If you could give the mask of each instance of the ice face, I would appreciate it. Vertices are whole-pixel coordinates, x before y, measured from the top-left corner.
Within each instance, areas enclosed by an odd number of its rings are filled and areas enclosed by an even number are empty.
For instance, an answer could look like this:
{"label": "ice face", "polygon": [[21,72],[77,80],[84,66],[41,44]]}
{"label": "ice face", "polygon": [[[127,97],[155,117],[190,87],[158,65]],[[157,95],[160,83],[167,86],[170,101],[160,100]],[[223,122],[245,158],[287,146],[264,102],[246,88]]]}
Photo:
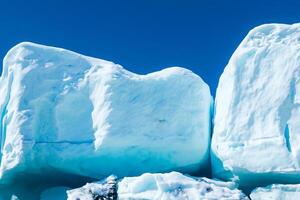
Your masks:
{"label": "ice face", "polygon": [[137,177],[126,177],[119,181],[116,187],[115,179],[111,177],[99,182],[93,183],[89,183],[84,186],[83,187],[67,191],[68,195],[68,200],[85,199],[85,200],[102,199],[137,200],[183,200],[190,199],[195,200],[210,199],[247,200],[248,198],[242,192],[238,190],[233,182],[224,182],[212,180],[205,178],[199,178],[187,176],[177,172],[172,172],[163,174],[157,173],[156,174],[146,173]]}
{"label": "ice face", "polygon": [[275,184],[265,187],[256,188],[255,190],[251,192],[250,196],[252,200],[298,200],[300,199],[300,185],[298,184],[292,185],[288,185]]}
{"label": "ice face", "polygon": [[144,172],[161,172],[173,170],[177,170],[188,173],[196,172],[207,165],[209,160],[211,96],[208,85],[199,77],[190,71],[179,67],[168,68],[161,71],[145,75],[134,74],[111,62],[84,56],[67,50],[28,43],[21,43],[9,51],[4,60],[3,73],[0,80],[0,113],[1,157],[0,174],[2,183],[11,181],[20,174],[30,173],[30,179],[38,175],[55,178],[56,172],[66,173],[95,178],[100,178],[113,173],[120,177],[140,174]]}
{"label": "ice face", "polygon": [[299,144],[300,140],[300,37],[300,24],[289,25],[275,24],[271,24],[258,27],[252,30],[242,42],[232,56],[220,79],[216,94],[214,127],[212,143],[212,162],[214,175],[219,178],[240,180],[241,186],[252,186],[274,182],[291,182],[300,181],[300,148]]}

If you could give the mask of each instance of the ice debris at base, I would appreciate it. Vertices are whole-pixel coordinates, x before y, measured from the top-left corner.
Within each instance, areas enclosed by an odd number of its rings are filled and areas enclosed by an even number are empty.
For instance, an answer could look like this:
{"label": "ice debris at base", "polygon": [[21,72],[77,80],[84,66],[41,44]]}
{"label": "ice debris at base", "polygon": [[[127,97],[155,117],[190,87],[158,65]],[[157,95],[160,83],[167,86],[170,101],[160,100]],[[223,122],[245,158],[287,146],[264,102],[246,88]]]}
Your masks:
{"label": "ice debris at base", "polygon": [[186,69],[175,67],[145,75],[137,75],[126,70],[119,65],[103,60],[87,57],[67,50],[30,43],[21,43],[10,50],[4,60],[3,72],[0,81],[0,121],[1,151],[0,182],[8,182],[19,175],[29,172],[37,175],[42,174],[49,169],[95,178],[105,177],[111,174],[115,174],[120,177],[140,174],[144,172],[160,172],[176,170],[188,173],[194,173],[208,165],[209,161],[211,103],[212,99],[208,85],[197,75]]}
{"label": "ice debris at base", "polygon": [[288,185],[274,184],[263,188],[262,187],[258,188],[251,192],[250,196],[252,200],[299,200],[300,198],[300,184],[290,185]]}
{"label": "ice debris at base", "polygon": [[215,107],[214,130],[212,142],[212,162],[213,172],[216,177],[226,179],[233,178],[240,181],[240,185],[246,187],[278,181],[283,183],[300,181],[300,65],[300,24],[289,25],[277,24],[266,24],[253,29],[242,42],[232,56],[220,79],[216,94]]}
{"label": "ice debris at base", "polygon": [[102,183],[94,183],[88,184],[80,188],[68,191],[68,200],[74,200],[78,199],[83,200],[104,199],[109,199],[113,200],[118,198],[120,200],[194,200],[213,199],[226,200],[224,199],[233,200],[245,200],[249,199],[240,190],[236,189],[236,185],[231,182],[224,182],[212,180],[205,178],[200,178],[185,176],[177,172],[170,172],[172,173],[159,174],[161,173],[154,174],[146,173],[137,177],[124,177],[118,184],[117,194],[116,191],[116,187],[114,178],[111,184],[106,180]]}
{"label": "ice debris at base", "polygon": [[115,176],[109,176],[109,177],[102,181],[93,183],[88,183],[84,186],[83,187],[67,191],[68,200],[117,200],[118,196],[117,191],[117,180]]}

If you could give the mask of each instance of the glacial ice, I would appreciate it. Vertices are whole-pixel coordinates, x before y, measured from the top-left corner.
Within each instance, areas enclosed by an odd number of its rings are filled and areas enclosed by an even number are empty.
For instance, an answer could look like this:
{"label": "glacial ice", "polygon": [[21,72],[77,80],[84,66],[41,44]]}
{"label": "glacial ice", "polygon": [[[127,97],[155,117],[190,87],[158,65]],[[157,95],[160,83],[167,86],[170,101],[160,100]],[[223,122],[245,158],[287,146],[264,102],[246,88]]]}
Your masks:
{"label": "glacial ice", "polygon": [[291,184],[284,185],[280,184],[274,184],[266,187],[260,187],[251,192],[250,196],[252,200],[299,200],[300,198],[300,185],[298,184],[293,185]]}
{"label": "glacial ice", "polygon": [[223,179],[240,181],[241,187],[252,187],[274,183],[291,183],[300,181],[300,74],[300,24],[287,25],[281,24],[268,24],[252,29],[239,46],[232,56],[219,81],[216,95],[214,125],[212,144],[212,168],[214,176]]}
{"label": "glacial ice", "polygon": [[81,55],[67,50],[25,42],[16,46],[9,51],[4,60],[3,71],[0,81],[0,128],[1,150],[0,173],[1,183],[8,183],[22,177],[24,181],[27,173],[30,179],[41,175],[55,179],[57,172],[99,179],[115,173],[118,177],[138,175],[145,172],[163,172],[176,170],[187,173],[195,173],[207,166],[209,162],[210,128],[210,119],[212,98],[207,84],[199,77],[190,71],[179,67],[168,68],[161,71],[143,75],[134,74],[114,63]]}
{"label": "glacial ice", "polygon": [[[177,172],[172,172],[163,174],[158,173],[154,174],[146,173],[137,177],[126,177],[118,182],[117,191],[115,190],[114,181],[107,181],[113,179],[109,178],[101,182],[88,184],[80,188],[68,191],[68,200],[74,200],[78,199],[92,200],[97,198],[102,199],[113,199],[111,195],[118,196],[118,200],[185,200],[189,199],[194,200],[210,199],[235,200],[247,200],[248,198],[240,190],[236,189],[236,185],[232,182],[224,182],[212,180],[205,178],[200,178],[185,176]],[[111,182],[111,184],[107,183]]]}

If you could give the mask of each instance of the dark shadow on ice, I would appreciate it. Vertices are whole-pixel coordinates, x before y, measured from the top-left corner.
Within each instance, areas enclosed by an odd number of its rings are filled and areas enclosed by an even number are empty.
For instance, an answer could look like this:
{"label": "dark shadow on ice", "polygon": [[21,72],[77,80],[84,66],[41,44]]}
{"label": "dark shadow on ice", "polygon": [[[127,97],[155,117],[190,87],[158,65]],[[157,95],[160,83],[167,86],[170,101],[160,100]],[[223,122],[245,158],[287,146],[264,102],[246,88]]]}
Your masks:
{"label": "dark shadow on ice", "polygon": [[61,172],[56,170],[45,169],[43,175],[39,175],[32,173],[23,173],[18,175],[16,179],[13,179],[12,184],[8,185],[0,185],[0,199],[10,199],[12,195],[14,195],[21,199],[39,200],[41,192],[46,189],[53,187],[64,186],[64,187],[75,188],[80,187],[84,185],[88,182],[99,181],[96,179],[90,178]]}

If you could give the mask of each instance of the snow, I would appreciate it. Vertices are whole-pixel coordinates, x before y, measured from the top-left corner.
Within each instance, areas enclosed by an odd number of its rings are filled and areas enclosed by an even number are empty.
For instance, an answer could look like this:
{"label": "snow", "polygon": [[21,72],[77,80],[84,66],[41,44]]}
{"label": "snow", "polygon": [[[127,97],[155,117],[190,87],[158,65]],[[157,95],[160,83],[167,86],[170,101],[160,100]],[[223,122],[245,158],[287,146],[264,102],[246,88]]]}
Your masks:
{"label": "snow", "polygon": [[0,81],[0,120],[1,158],[0,171],[1,183],[9,183],[20,174],[25,175],[29,172],[28,179],[41,175],[47,176],[46,171],[56,171],[99,179],[115,173],[118,177],[138,175],[145,172],[163,172],[176,170],[187,173],[194,173],[206,167],[209,161],[211,97],[208,85],[199,77],[187,69],[176,67],[168,68],[161,71],[145,75],[139,75],[128,71],[114,63],[81,55],[67,50],[25,42],[16,46],[9,51],[4,60],[3,71]]}
{"label": "snow", "polygon": [[187,176],[177,172],[173,172],[162,174],[158,173],[154,174],[146,173],[138,177],[126,177],[118,183],[118,194],[120,200],[165,200],[183,200],[190,199],[194,200],[211,199],[226,199],[231,200],[244,199],[248,199],[241,191],[237,190],[235,185],[231,182],[224,182],[212,180],[205,178],[199,178]]}
{"label": "snow", "polygon": [[260,187],[254,190],[250,195],[251,199],[254,200],[299,200],[300,198],[300,186],[299,184],[291,185],[274,184],[266,187]]}
{"label": "snow", "polygon": [[239,181],[242,187],[254,187],[260,184],[269,184],[273,182],[290,183],[300,181],[300,137],[300,24],[287,25],[281,24],[266,24],[253,29],[242,42],[232,56],[220,79],[216,94],[214,128],[212,142],[212,164],[214,177]]}

